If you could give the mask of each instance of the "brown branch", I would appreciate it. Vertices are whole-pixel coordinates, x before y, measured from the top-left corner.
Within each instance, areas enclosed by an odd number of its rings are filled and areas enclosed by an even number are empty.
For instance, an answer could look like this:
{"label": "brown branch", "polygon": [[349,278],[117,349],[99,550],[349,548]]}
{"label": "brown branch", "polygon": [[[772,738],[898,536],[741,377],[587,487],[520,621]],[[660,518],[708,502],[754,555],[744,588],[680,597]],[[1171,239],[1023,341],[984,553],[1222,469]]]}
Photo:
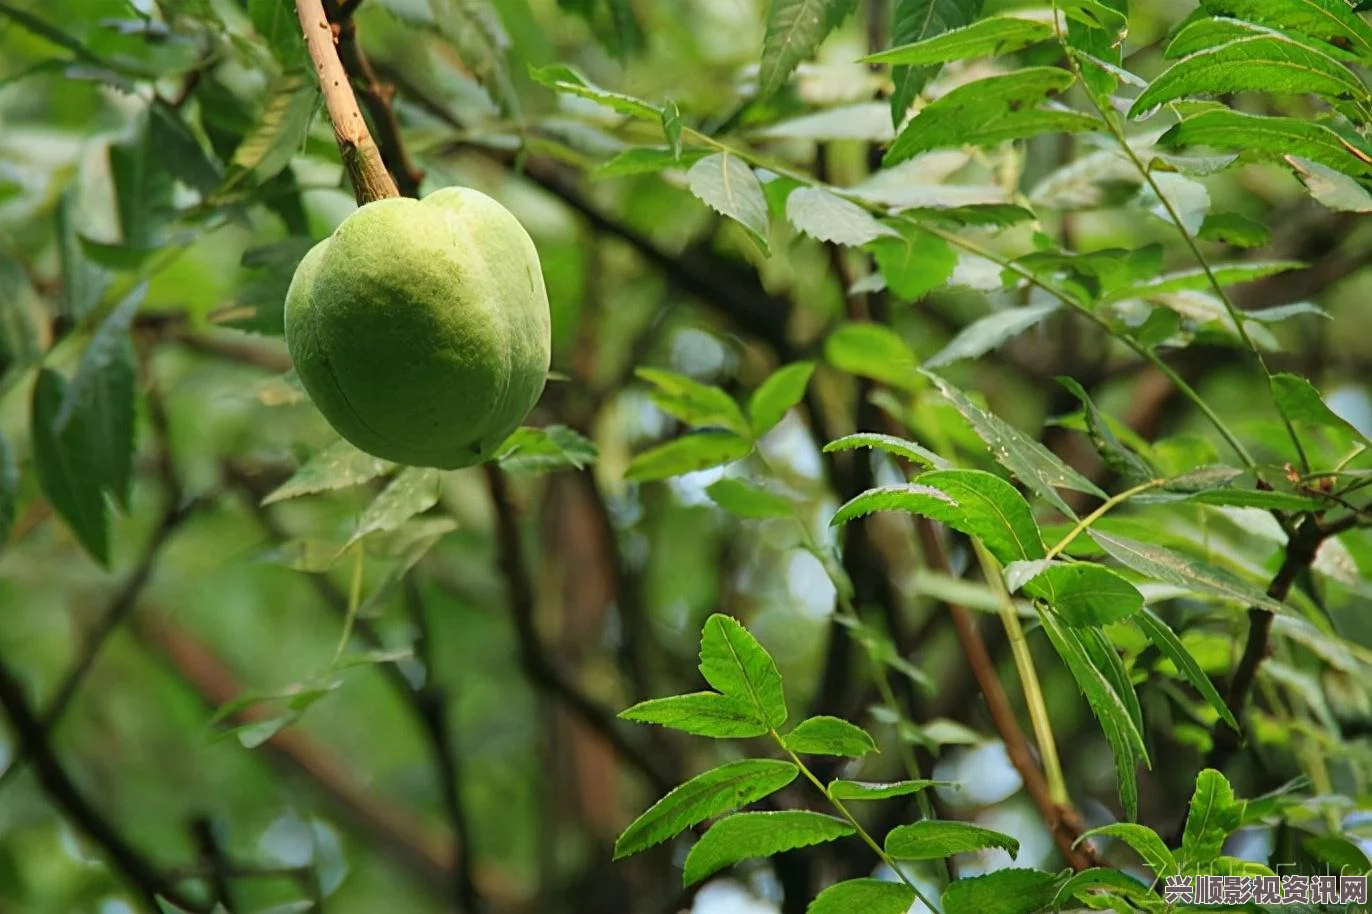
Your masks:
{"label": "brown branch", "polygon": [[350,179],[359,206],[376,200],[400,196],[396,186],[385,165],[361,112],[336,48],[337,36],[327,17],[321,0],[295,0],[296,10],[310,57],[314,65],[324,97],[344,167]]}

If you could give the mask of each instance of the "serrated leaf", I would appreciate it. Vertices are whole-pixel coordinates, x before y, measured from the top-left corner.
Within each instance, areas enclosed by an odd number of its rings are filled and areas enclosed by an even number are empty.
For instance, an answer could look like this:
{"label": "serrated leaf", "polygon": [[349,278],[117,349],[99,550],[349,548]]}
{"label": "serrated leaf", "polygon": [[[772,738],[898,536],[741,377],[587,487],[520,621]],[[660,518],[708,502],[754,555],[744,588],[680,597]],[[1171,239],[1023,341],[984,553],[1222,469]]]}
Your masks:
{"label": "serrated leaf", "polygon": [[1201,7],[1212,15],[1223,15],[1299,32],[1332,43],[1347,44],[1365,59],[1372,55],[1372,28],[1352,12],[1345,0],[1202,0]]}
{"label": "serrated leaf", "polygon": [[1060,376],[1057,380],[1082,403],[1089,438],[1107,466],[1128,480],[1141,480],[1156,477],[1157,471],[1146,459],[1124,445],[1112,429],[1109,421],[1099,410],[1093,400],[1082,385],[1074,379],[1066,376]]}
{"label": "serrated leaf", "polygon": [[1372,193],[1353,177],[1314,161],[1310,161],[1296,156],[1286,156],[1286,160],[1313,198],[1323,205],[1335,211],[1364,213],[1372,212]]}
{"label": "serrated leaf", "polygon": [[1366,99],[1366,87],[1340,62],[1312,47],[1275,32],[1245,37],[1199,51],[1178,61],[1152,81],[1149,87],[1136,99],[1129,112],[1131,118],[1143,117],[1170,101],[1190,95],[1213,95],[1251,91],[1279,94],[1313,94],[1333,99]]}
{"label": "serrated leaf", "polygon": [[1146,903],[1156,898],[1139,879],[1119,870],[1102,867],[1097,867],[1078,872],[1058,889],[1057,898],[1060,906],[1065,899],[1076,899],[1089,906],[1092,899],[1096,897],[1091,894],[1093,890],[1105,891],[1112,895]]}
{"label": "serrated leaf", "polygon": [[750,441],[730,432],[700,431],[685,435],[636,455],[625,470],[625,481],[638,482],[662,479],[734,462],[748,455],[754,447]]}
{"label": "serrated leaf", "polygon": [[767,213],[767,201],[757,177],[743,160],[726,152],[717,152],[698,161],[686,173],[686,182],[693,194],[713,210],[732,219],[744,228],[765,254],[768,250],[767,241],[768,220]]}
{"label": "serrated leaf", "polygon": [[442,473],[436,469],[421,467],[407,467],[394,477],[384,490],[374,498],[361,515],[356,529],[345,545],[351,545],[371,533],[394,530],[406,521],[434,506],[439,498]]}
{"label": "serrated leaf", "polygon": [[840,525],[870,514],[882,511],[899,511],[933,517],[939,512],[956,510],[956,502],[940,490],[930,486],[915,484],[902,484],[872,488],[861,493],[841,506],[830,521],[830,525]]}
{"label": "serrated leaf", "polygon": [[1354,426],[1330,409],[1317,389],[1305,378],[1290,373],[1279,373],[1271,377],[1271,388],[1278,407],[1285,416],[1294,422],[1302,422],[1318,427],[1338,430],[1342,434],[1348,435],[1364,444],[1372,445],[1372,441]]}
{"label": "serrated leaf", "polygon": [[694,735],[723,739],[750,738],[765,735],[770,729],[753,708],[742,702],[716,692],[698,692],[641,702],[621,712],[618,717],[636,722],[659,725]]}
{"label": "serrated leaf", "polygon": [[766,100],[784,86],[797,65],[811,57],[825,37],[845,19],[856,6],[856,0],[769,0],[756,98],[760,101]]}
{"label": "serrated leaf", "polygon": [[174,182],[171,173],[164,169],[166,151],[154,147],[155,138],[149,126],[150,121],[146,117],[138,131],[132,138],[108,145],[108,162],[115,192],[116,209],[122,240],[127,247],[150,250],[160,244],[164,227],[174,218],[173,203]]}
{"label": "serrated leaf", "polygon": [[705,157],[707,153],[700,149],[686,149],[681,151],[680,155],[674,155],[672,150],[658,147],[631,147],[618,153],[612,158],[591,169],[590,175],[596,179],[644,174],[655,174],[670,168],[679,168],[688,166]]}
{"label": "serrated leaf", "polygon": [[1133,584],[1104,566],[1083,562],[1068,564],[1051,564],[1024,585],[1025,592],[1046,601],[1068,624],[1080,627],[1105,626],[1131,617],[1143,608],[1143,596]]}
{"label": "serrated leaf", "polygon": [[1177,871],[1177,863],[1172,853],[1156,832],[1145,826],[1133,823],[1119,822],[1095,828],[1083,833],[1080,840],[1101,836],[1112,837],[1122,841],[1134,850],[1154,872],[1155,878],[1160,879]]}
{"label": "serrated leaf", "polygon": [[1166,658],[1170,660],[1186,681],[1190,683],[1235,732],[1241,732],[1240,725],[1206,673],[1168,625],[1150,609],[1146,607],[1132,619],[1135,623]]}
{"label": "serrated leaf", "polygon": [[827,190],[817,187],[799,187],[788,195],[786,203],[786,217],[797,229],[821,241],[842,245],[858,247],[884,236],[899,237],[897,232],[881,223],[863,208]]}
{"label": "serrated leaf", "polygon": [[855,433],[835,440],[825,445],[823,449],[825,453],[863,448],[875,449],[929,468],[946,469],[953,467],[951,463],[933,452],[916,443],[895,436],[877,433]]}
{"label": "serrated leaf", "polygon": [[263,505],[324,491],[329,491],[361,484],[383,475],[394,468],[394,464],[361,451],[344,440],[339,440],[314,456],[297,470],[289,479],[262,499]]}
{"label": "serrated leaf", "polygon": [[147,283],[140,283],[106,317],[91,338],[65,391],[61,405],[53,422],[53,433],[60,437],[77,414],[81,414],[87,444],[92,449],[87,465],[94,473],[94,484],[112,494],[120,506],[127,510],[130,494],[134,437],[136,369],[134,347],[128,331],[146,295]]}
{"label": "serrated leaf", "polygon": [[260,185],[284,170],[303,145],[311,120],[318,108],[320,96],[317,88],[301,70],[288,70],[273,78],[267,89],[267,101],[256,124],[235,151],[230,163],[232,168],[251,175]]}
{"label": "serrated leaf", "polygon": [[74,321],[80,321],[96,306],[108,284],[108,278],[98,266],[90,262],[80,244],[76,224],[76,189],[74,185],[64,191],[55,210],[55,230],[62,281],[62,298],[65,314]]}
{"label": "serrated leaf", "polygon": [[799,768],[790,762],[767,759],[744,759],[725,764],[696,776],[675,788],[631,823],[616,841],[613,857],[617,860],[659,844],[702,822],[762,799],[792,782],[799,773]]}
{"label": "serrated leaf", "polygon": [[761,437],[777,425],[791,409],[802,401],[815,367],[814,363],[806,361],[783,366],[767,377],[752,394],[747,405],[752,433],[755,437]]}
{"label": "serrated leaf", "polygon": [[108,565],[109,560],[107,508],[96,465],[98,458],[87,423],[89,416],[85,408],[74,412],[60,435],[54,431],[54,421],[65,396],[67,383],[61,375],[44,367],[39,372],[33,391],[31,406],[31,431],[33,455],[38,479],[44,495],[53,508],[66,522],[88,553],[102,565]]}
{"label": "serrated leaf", "polygon": [[830,364],[844,371],[905,389],[915,389],[921,384],[914,354],[898,334],[886,326],[870,322],[850,322],[839,325],[825,340],[825,355]]}
{"label": "serrated leaf", "polygon": [[781,677],[772,658],[751,633],[736,620],[717,612],[707,619],[703,628],[700,649],[700,671],[707,682],[725,696],[745,704],[755,712],[756,716],[772,728],[780,727],[786,721],[788,714],[784,697]]}
{"label": "serrated leaf", "polygon": [[880,238],[869,244],[874,260],[890,291],[902,300],[911,301],[917,300],[948,283],[957,267],[958,255],[945,240],[932,233],[909,224],[900,226],[900,238]]}
{"label": "serrated leaf", "polygon": [[1065,109],[1040,107],[1048,98],[1065,92],[1075,80],[1070,72],[1051,67],[1028,67],[1009,74],[987,77],[959,86],[922,109],[898,135],[883,157],[883,166],[889,167],[929,150],[967,146],[992,146],[1045,133],[1073,133],[1096,130],[1102,125],[1093,117]]}
{"label": "serrated leaf", "polygon": [[740,518],[759,519],[794,516],[794,507],[791,501],[784,496],[735,478],[724,478],[707,487],[706,492],[713,501],[723,509]]}
{"label": "serrated leaf", "polygon": [[806,914],[852,914],[857,911],[866,914],[905,914],[916,902],[915,890],[901,883],[862,878],[848,880],[831,885],[816,896],[806,909]]}
{"label": "serrated leaf", "polygon": [[653,385],[652,400],[660,409],[692,427],[720,427],[746,437],[750,432],[750,426],[738,404],[723,390],[717,386],[707,385],[680,374],[653,368],[637,368],[635,375]]}
{"label": "serrated leaf", "polygon": [[1236,800],[1231,785],[1218,770],[1207,768],[1198,773],[1183,833],[1179,862],[1183,870],[1207,864],[1219,856],[1228,837],[1243,822],[1244,802]]}
{"label": "serrated leaf", "polygon": [[219,322],[237,329],[279,337],[284,335],[284,304],[286,295],[298,264],[315,244],[313,238],[294,236],[279,241],[245,250],[239,265],[250,273],[238,283],[231,314],[235,317]]}
{"label": "serrated leaf", "polygon": [[[1157,276],[1147,281],[1123,287],[1107,293],[1102,299],[1102,303],[1109,303],[1130,298],[1146,298],[1168,293],[1184,291],[1207,290],[1212,288],[1209,278],[1204,269],[1198,267]],[[1283,272],[1302,269],[1308,266],[1300,261],[1261,261],[1211,265],[1211,271],[1222,286],[1249,282]]]}
{"label": "serrated leaf", "polygon": [[440,33],[457,51],[462,61],[484,88],[491,99],[506,116],[517,119],[520,112],[519,97],[511,78],[507,56],[511,43],[497,12],[488,0],[429,0],[432,15]]}
{"label": "serrated leaf", "polygon": [[1065,880],[1054,874],[1026,868],[1004,868],[983,875],[959,878],[948,885],[941,899],[944,914],[1035,914],[1049,908]]}
{"label": "serrated leaf", "polygon": [[[606,90],[592,83],[576,70],[562,63],[530,69],[530,76],[540,84],[557,91],[592,100],[620,114],[641,119],[663,123],[666,113],[664,109],[645,101],[626,94]],[[678,143],[680,126],[678,113],[676,124]]]}
{"label": "serrated leaf", "polygon": [[1372,175],[1372,157],[1346,141],[1326,126],[1297,118],[1253,115],[1228,110],[1211,109],[1188,117],[1165,132],[1157,142],[1161,147],[1204,146],[1267,160],[1284,160],[1289,156],[1299,156],[1351,175]]}
{"label": "serrated leaf", "polygon": [[830,716],[818,716],[806,719],[784,736],[783,741],[787,748],[796,753],[803,754],[858,758],[877,750],[876,744],[868,733],[860,727],[845,720]]}
{"label": "serrated leaf", "polygon": [[540,428],[524,426],[516,429],[494,454],[494,458],[507,473],[540,473],[570,468],[583,469],[598,460],[598,451],[595,444],[574,430],[564,425],[553,425]]}
{"label": "serrated leaf", "polygon": [[785,851],[827,842],[856,833],[850,824],[838,818],[807,811],[737,813],[714,824],[691,849],[684,863],[683,884],[688,887],[727,867],[746,859],[771,856]]}
{"label": "serrated leaf", "polygon": [[1076,632],[1061,625],[1051,611],[1040,610],[1039,618],[1054,648],[1067,666],[1078,686],[1086,697],[1109,743],[1116,768],[1119,795],[1127,816],[1132,819],[1137,815],[1138,795],[1136,765],[1138,761],[1148,762],[1148,754],[1129,707],[1106,676],[1093,662],[1085,646]]}
{"label": "serrated leaf", "polygon": [[948,781],[924,779],[889,782],[870,782],[838,779],[830,782],[827,788],[829,795],[835,799],[847,801],[871,801],[909,795],[934,786],[952,786],[953,782]]}
{"label": "serrated leaf", "polygon": [[1004,309],[983,317],[966,326],[942,349],[924,362],[925,368],[935,368],[961,359],[976,358],[999,347],[1008,341],[1041,322],[1060,309],[1057,302]]}
{"label": "serrated leaf", "polygon": [[1062,488],[1093,495],[1103,499],[1108,497],[1098,486],[1069,466],[1035,439],[1017,429],[995,415],[976,406],[962,392],[937,375],[923,372],[964,418],[987,446],[993,458],[1022,481],[1027,486],[1068,516],[1073,516],[1073,512],[1055,489]]}
{"label": "serrated leaf", "polygon": [[899,860],[931,860],[958,854],[993,848],[1003,849],[1013,858],[1017,857],[1020,845],[1015,838],[999,832],[958,821],[942,820],[923,820],[912,824],[899,826],[888,833],[883,846],[888,855]]}
{"label": "serrated leaf", "polygon": [[[983,0],[896,0],[893,7],[890,40],[893,46],[904,46],[926,40],[949,30],[968,26],[981,15]],[[912,103],[936,69],[929,67],[896,66],[892,73],[893,90],[890,99],[890,118],[893,125],[898,126],[903,122]]]}
{"label": "serrated leaf", "polygon": [[1166,548],[1093,529],[1090,535],[1112,558],[1141,575],[1165,583],[1263,608],[1278,613],[1290,613],[1289,609],[1283,604],[1265,594],[1261,589],[1234,576],[1225,570]]}
{"label": "serrated leaf", "polygon": [[859,62],[920,66],[926,66],[960,60],[1004,55],[1041,42],[1054,40],[1054,31],[1051,19],[1013,15],[999,15],[985,18],[962,27],[861,58]]}

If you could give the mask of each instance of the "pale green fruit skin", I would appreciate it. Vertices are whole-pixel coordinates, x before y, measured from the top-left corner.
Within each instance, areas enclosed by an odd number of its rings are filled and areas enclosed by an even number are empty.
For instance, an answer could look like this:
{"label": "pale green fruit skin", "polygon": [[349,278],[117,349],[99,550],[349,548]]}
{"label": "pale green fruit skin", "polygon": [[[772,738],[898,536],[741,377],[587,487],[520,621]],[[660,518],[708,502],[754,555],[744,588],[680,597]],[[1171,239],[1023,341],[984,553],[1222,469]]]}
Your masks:
{"label": "pale green fruit skin", "polygon": [[485,461],[522,422],[542,394],[551,360],[550,309],[537,251],[530,236],[511,213],[491,197],[469,188],[444,188],[422,199],[393,198],[367,203],[348,217],[331,236],[312,248],[297,267],[285,301],[285,337],[299,379],[321,413],[340,435],[364,452],[399,464],[454,469]]}

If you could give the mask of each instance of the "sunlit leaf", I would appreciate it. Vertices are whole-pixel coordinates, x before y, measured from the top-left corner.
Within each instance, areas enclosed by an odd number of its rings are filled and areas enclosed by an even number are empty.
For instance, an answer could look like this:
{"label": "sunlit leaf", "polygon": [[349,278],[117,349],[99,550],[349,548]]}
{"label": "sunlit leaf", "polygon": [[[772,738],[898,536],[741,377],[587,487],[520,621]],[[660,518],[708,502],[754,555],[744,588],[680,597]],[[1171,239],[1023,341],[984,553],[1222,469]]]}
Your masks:
{"label": "sunlit leaf", "polygon": [[[890,41],[893,47],[901,47],[923,41],[952,29],[964,27],[975,21],[981,14],[984,0],[895,0],[892,10]],[[890,120],[897,127],[904,121],[911,104],[935,71],[933,67],[916,67],[896,66],[892,72],[893,89],[890,99]]]}
{"label": "sunlit leaf", "polygon": [[752,707],[737,700],[714,692],[698,692],[641,702],[621,712],[619,716],[626,720],[663,726],[690,734],[722,739],[760,737],[768,732],[769,728]]}
{"label": "sunlit leaf", "polygon": [[866,914],[905,914],[916,901],[915,891],[902,883],[863,878],[844,881],[830,886],[818,894],[806,909],[806,914],[850,914],[857,911]]}
{"label": "sunlit leaf", "polygon": [[397,529],[404,522],[434,506],[439,498],[442,473],[436,469],[420,467],[407,467],[394,477],[384,490],[374,498],[360,516],[356,530],[348,540],[349,545],[372,533]]}
{"label": "sunlit leaf", "polygon": [[736,221],[746,229],[765,253],[768,248],[767,238],[769,222],[766,200],[760,183],[750,167],[740,159],[725,152],[712,154],[696,162],[687,173],[688,184],[693,194],[717,212]]}
{"label": "sunlit leaf", "polygon": [[757,97],[763,101],[776,93],[785,83],[798,64],[812,56],[824,38],[856,8],[856,0],[769,0],[763,43],[763,50],[758,80]]}
{"label": "sunlit leaf", "polygon": [[941,899],[944,914],[1035,914],[1050,907],[1064,879],[1052,873],[1024,868],[1004,868],[983,875],[958,878],[947,886]]}
{"label": "sunlit leaf", "polygon": [[854,830],[850,824],[838,818],[807,811],[737,813],[714,824],[692,848],[684,862],[683,885],[690,886],[724,868],[749,858],[768,857],[788,850],[827,842],[853,834]]}
{"label": "sunlit leaf", "polygon": [[780,675],[772,658],[751,633],[732,617],[717,612],[707,619],[702,632],[700,648],[700,671],[707,682],[725,696],[747,705],[771,728],[781,727],[788,715]]}
{"label": "sunlit leaf", "polygon": [[785,745],[793,752],[800,754],[835,756],[859,758],[878,749],[870,735],[860,727],[842,719],[830,716],[819,716],[806,719],[784,736]]}
{"label": "sunlit leaf", "polygon": [[263,498],[263,505],[314,493],[353,486],[369,481],[390,471],[394,465],[357,449],[346,441],[339,440],[313,457],[296,471],[287,481]]}
{"label": "sunlit leaf", "polygon": [[850,246],[860,246],[884,236],[900,237],[896,231],[884,225],[861,207],[823,188],[811,187],[800,187],[790,193],[786,203],[786,216],[797,229],[821,241]]}
{"label": "sunlit leaf", "polygon": [[912,824],[899,826],[888,833],[885,842],[885,851],[892,857],[899,860],[931,860],[984,849],[997,848],[1004,850],[1013,858],[1017,857],[1020,845],[1015,838],[999,832],[962,822],[949,820],[923,820]]}
{"label": "sunlit leaf", "polygon": [[749,455],[753,446],[750,441],[730,432],[699,431],[675,439],[636,455],[625,470],[624,477],[627,481],[647,481],[667,478],[733,462]]}
{"label": "sunlit leaf", "polygon": [[942,349],[924,362],[925,368],[933,368],[963,359],[979,357],[995,349],[1032,327],[1040,323],[1060,308],[1057,302],[999,310],[967,325]]}
{"label": "sunlit leaf", "polygon": [[793,502],[782,495],[735,478],[724,478],[710,485],[706,490],[711,499],[723,509],[738,517],[757,519],[794,516]]}
{"label": "sunlit leaf", "polygon": [[754,392],[748,402],[748,414],[750,418],[752,434],[757,437],[761,437],[777,425],[789,411],[803,399],[815,366],[813,362],[797,362],[780,368],[765,379]]}

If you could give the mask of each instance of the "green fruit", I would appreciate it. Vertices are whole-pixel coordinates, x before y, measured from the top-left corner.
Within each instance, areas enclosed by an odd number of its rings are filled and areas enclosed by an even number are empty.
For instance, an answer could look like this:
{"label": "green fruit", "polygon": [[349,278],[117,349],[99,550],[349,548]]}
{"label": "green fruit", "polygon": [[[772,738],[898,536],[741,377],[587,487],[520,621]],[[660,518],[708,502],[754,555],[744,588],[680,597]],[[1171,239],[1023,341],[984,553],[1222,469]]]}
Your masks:
{"label": "green fruit", "polygon": [[368,203],[349,216],[331,236],[311,249],[297,267],[285,300],[285,336],[296,372],[315,405],[338,433],[361,450],[395,463],[451,469],[483,462],[520,425],[542,393],[550,364],[551,340],[549,307],[537,251],[529,235],[512,214],[492,198],[469,188],[446,188],[419,201],[397,197]]}

